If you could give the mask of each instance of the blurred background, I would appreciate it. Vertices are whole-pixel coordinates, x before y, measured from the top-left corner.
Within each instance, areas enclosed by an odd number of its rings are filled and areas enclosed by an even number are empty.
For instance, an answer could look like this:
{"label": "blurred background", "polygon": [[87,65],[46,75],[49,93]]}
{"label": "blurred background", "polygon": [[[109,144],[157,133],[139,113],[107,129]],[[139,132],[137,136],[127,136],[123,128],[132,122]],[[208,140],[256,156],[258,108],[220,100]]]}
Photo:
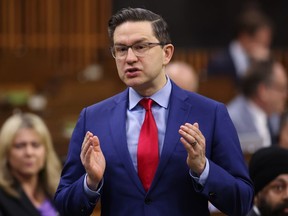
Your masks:
{"label": "blurred background", "polygon": [[288,0],[271,1],[265,0],[258,1],[226,0],[211,1],[207,0],[180,0],[174,1],[156,0],[0,0],[0,125],[14,112],[28,111],[36,113],[43,117],[52,133],[55,147],[57,152],[64,162],[66,154],[70,136],[82,108],[111,96],[125,88],[118,76],[114,61],[109,51],[109,43],[107,33],[107,22],[112,13],[123,7],[144,7],[162,15],[169,25],[172,39],[176,49],[173,59],[185,61],[191,64],[200,76],[200,83],[198,92],[226,104],[235,94],[235,84],[228,79],[220,77],[211,81],[207,76],[206,71],[207,63],[213,54],[227,45],[234,35],[234,22],[237,15],[246,7],[257,7],[264,11],[271,19],[274,25],[274,32],[272,44],[272,55],[287,68],[288,64],[288,11]]}

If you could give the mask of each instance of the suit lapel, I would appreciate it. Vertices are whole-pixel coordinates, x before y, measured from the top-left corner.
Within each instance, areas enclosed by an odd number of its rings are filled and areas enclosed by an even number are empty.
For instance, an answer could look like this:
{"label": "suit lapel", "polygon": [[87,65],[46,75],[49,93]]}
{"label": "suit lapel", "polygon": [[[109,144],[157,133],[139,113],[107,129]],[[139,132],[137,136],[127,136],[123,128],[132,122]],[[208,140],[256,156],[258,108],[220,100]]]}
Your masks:
{"label": "suit lapel", "polygon": [[177,143],[180,143],[180,136],[178,132],[180,126],[186,122],[192,107],[189,103],[185,102],[187,98],[187,96],[182,89],[181,91],[177,86],[173,85],[173,86],[170,98],[169,107],[168,121],[166,126],[166,130],[163,147],[160,160],[159,165],[157,170],[151,187],[155,186],[160,176],[167,164],[170,158],[173,153]]}
{"label": "suit lapel", "polygon": [[[190,112],[192,108],[191,104],[186,102],[187,96],[185,92],[178,87],[173,84],[170,98],[168,119],[162,152],[158,168],[155,175],[151,188],[152,189],[159,179],[160,176],[167,164],[176,146],[180,141],[180,136],[178,132],[180,126],[186,122]],[[115,102],[115,106],[112,108],[110,122],[111,131],[113,131],[112,136],[114,146],[117,152],[119,157],[123,162],[124,166],[131,178],[139,189],[140,190],[145,193],[144,189],[135,169],[132,162],[128,149],[127,145],[126,128],[126,113],[128,100],[128,92],[126,89]]]}
{"label": "suit lapel", "polygon": [[144,192],[144,189],[135,169],[132,162],[128,149],[127,145],[126,126],[126,112],[128,104],[128,90],[125,90],[116,101],[115,105],[112,110],[111,114],[110,123],[111,131],[113,131],[112,136],[114,147],[122,161],[124,166],[131,178],[139,189]]}

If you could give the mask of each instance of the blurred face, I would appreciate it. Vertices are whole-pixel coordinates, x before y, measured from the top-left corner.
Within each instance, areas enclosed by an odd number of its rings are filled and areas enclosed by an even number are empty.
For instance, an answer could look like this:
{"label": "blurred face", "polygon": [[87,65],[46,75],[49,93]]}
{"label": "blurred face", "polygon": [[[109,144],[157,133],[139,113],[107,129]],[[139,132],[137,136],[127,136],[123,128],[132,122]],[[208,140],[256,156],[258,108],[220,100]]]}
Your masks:
{"label": "blurred face", "polygon": [[280,146],[288,149],[288,122],[286,122],[282,129],[281,129],[279,137],[279,144]]}
{"label": "blurred face", "polygon": [[264,27],[260,29],[255,33],[255,36],[254,34],[252,41],[253,39],[254,43],[257,43],[265,47],[270,47],[271,42],[272,38],[272,32],[270,28],[268,27]]}
{"label": "blurred face", "polygon": [[281,113],[284,111],[286,103],[287,97],[287,85],[288,87],[286,73],[283,67],[279,64],[275,64],[274,66],[273,77],[272,83],[270,85],[266,86],[265,90],[262,95],[262,97],[264,100],[266,105],[266,109],[267,113],[271,114],[272,113]]}
{"label": "blurred face", "polygon": [[[166,79],[164,71],[164,67],[168,64],[172,56],[173,52],[173,45],[169,44],[162,46],[158,45],[152,46],[147,49],[143,55],[139,56],[135,55],[135,52],[130,48],[128,48],[127,53],[120,58],[115,57],[119,77],[126,85],[133,88],[140,94],[144,96],[149,96],[153,94],[163,87],[166,83]],[[114,41],[114,47],[119,45],[130,46],[139,43],[157,43],[162,42],[157,40],[153,33],[152,27],[150,22],[145,21],[141,22],[126,22],[118,26],[115,30],[113,39]],[[142,49],[138,47],[137,45],[137,49]]]}
{"label": "blurred face", "polygon": [[189,91],[196,92],[198,87],[198,77],[196,73],[193,69],[193,68],[188,65],[176,62],[177,63],[171,63],[167,66],[165,71],[168,76],[179,86],[184,89]]}
{"label": "blurred face", "polygon": [[271,41],[272,39],[272,32],[270,28],[266,27],[262,27],[256,32],[252,35],[244,35],[243,39],[242,44],[248,55],[252,58],[260,60],[266,59],[269,57]]}
{"label": "blurred face", "polygon": [[37,176],[40,170],[44,167],[45,159],[45,148],[39,136],[33,129],[24,128],[20,129],[16,135],[10,150],[8,158],[9,164],[11,168],[12,172],[16,178],[28,178],[32,177]]}
{"label": "blurred face", "polygon": [[270,28],[266,27],[263,27],[259,29],[252,35],[245,35],[247,44],[248,51],[254,52],[253,51],[253,49],[256,49],[257,47],[270,48],[271,43],[272,39],[272,32]]}
{"label": "blurred face", "polygon": [[263,190],[258,193],[255,198],[255,203],[258,208],[260,211],[262,216],[288,216],[288,174],[284,174],[280,175],[266,186]]}

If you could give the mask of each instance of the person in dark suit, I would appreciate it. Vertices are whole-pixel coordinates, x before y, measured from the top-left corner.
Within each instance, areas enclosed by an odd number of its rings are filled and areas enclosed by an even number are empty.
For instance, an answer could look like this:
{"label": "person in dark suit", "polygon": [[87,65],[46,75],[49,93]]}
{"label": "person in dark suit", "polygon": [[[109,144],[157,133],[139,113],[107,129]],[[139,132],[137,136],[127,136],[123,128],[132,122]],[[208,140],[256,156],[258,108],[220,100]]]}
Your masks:
{"label": "person in dark suit", "polygon": [[279,143],[278,141],[279,146],[284,147],[282,148],[287,148],[288,150],[288,110],[286,110],[281,116],[280,122],[279,137]]}
{"label": "person in dark suit", "polygon": [[[288,81],[286,71],[282,64],[272,59],[269,60],[254,62],[251,66],[242,80],[241,87],[241,93],[231,100],[227,105],[227,109],[234,124],[239,137],[242,150],[245,153],[251,154],[260,148],[278,144],[279,128],[279,117],[284,112],[287,99],[287,91]],[[275,123],[275,127],[270,126],[273,119]],[[271,129],[277,129],[274,131]]]}
{"label": "person in dark suit", "polygon": [[246,216],[283,216],[288,215],[288,150],[284,148],[274,146],[272,147],[268,147],[262,148],[255,152],[252,156],[249,165],[249,171],[251,178],[254,182],[255,192],[254,205],[250,212]]}
{"label": "person in dark suit", "polygon": [[238,18],[236,24],[236,30],[234,39],[230,43],[226,48],[218,52],[212,56],[208,63],[207,68],[207,73],[208,77],[219,76],[229,77],[233,81],[238,85],[240,80],[246,72],[250,65],[252,61],[256,60],[260,60],[267,59],[270,55],[270,48],[272,41],[273,33],[273,29],[272,24],[269,18],[263,13],[258,9],[253,7],[243,11]]}
{"label": "person in dark suit", "polygon": [[[59,185],[55,197],[55,202],[61,214],[71,216],[89,215],[101,197],[101,215],[106,216],[135,215],[139,216],[194,215],[209,215],[208,200],[223,212],[229,215],[244,215],[252,208],[253,188],[240,146],[236,131],[226,109],[225,105],[189,91],[184,90],[177,86],[165,73],[165,67],[172,58],[174,47],[171,42],[167,28],[167,24],[162,17],[148,10],[139,8],[123,8],[110,18],[108,30],[112,45],[111,50],[116,62],[119,78],[129,87],[122,92],[105,100],[85,108],[81,112],[70,141],[67,159],[64,165]],[[146,126],[147,119],[155,119],[157,132],[147,133],[145,137],[147,142],[143,142],[144,132],[150,128],[141,130],[142,121]],[[151,109],[141,107],[144,101],[154,102]],[[144,162],[152,168],[143,173],[145,167]],[[147,161],[143,162],[146,157]]]}
{"label": "person in dark suit", "polygon": [[53,198],[55,192],[60,178],[61,167],[61,163],[56,154],[53,148],[51,137],[47,127],[42,119],[37,115],[30,113],[17,113],[8,118],[4,123],[0,132],[0,156],[1,160],[0,167],[0,216],[55,216],[59,215],[54,205]]}

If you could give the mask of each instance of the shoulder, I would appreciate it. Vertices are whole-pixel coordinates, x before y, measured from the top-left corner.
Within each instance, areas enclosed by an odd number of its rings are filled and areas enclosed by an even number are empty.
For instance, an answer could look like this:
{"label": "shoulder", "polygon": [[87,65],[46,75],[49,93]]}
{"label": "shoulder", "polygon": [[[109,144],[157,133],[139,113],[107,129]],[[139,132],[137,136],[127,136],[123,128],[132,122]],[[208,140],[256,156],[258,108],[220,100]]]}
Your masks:
{"label": "shoulder", "polygon": [[239,108],[239,106],[246,106],[247,102],[247,101],[243,95],[238,95],[232,99],[227,105],[228,109]]}
{"label": "shoulder", "polygon": [[16,198],[11,196],[1,189],[0,190],[0,201],[1,199],[0,205],[0,216],[1,216],[1,214],[7,216],[17,216],[19,215],[24,216],[33,215],[37,216],[39,215],[37,210],[23,192],[19,193],[22,195],[18,198]]}
{"label": "shoulder", "polygon": [[109,109],[114,108],[118,104],[122,102],[126,102],[128,98],[128,89],[125,89],[125,90],[115,95],[103,100],[86,107],[87,110],[104,109]]}
{"label": "shoulder", "polygon": [[247,110],[248,104],[247,100],[244,96],[240,95],[238,95],[227,104],[227,108],[230,115],[240,116],[238,115],[241,113],[245,113],[249,112]]}
{"label": "shoulder", "polygon": [[222,103],[213,99],[207,97],[198,93],[194,92],[187,91],[179,87],[175,84],[174,83],[172,90],[171,96],[171,100],[172,102],[179,101],[179,102],[187,105],[187,106],[191,106],[194,110],[198,110],[204,112],[205,110],[208,111],[214,110],[220,107],[221,108],[226,109],[226,106]]}

